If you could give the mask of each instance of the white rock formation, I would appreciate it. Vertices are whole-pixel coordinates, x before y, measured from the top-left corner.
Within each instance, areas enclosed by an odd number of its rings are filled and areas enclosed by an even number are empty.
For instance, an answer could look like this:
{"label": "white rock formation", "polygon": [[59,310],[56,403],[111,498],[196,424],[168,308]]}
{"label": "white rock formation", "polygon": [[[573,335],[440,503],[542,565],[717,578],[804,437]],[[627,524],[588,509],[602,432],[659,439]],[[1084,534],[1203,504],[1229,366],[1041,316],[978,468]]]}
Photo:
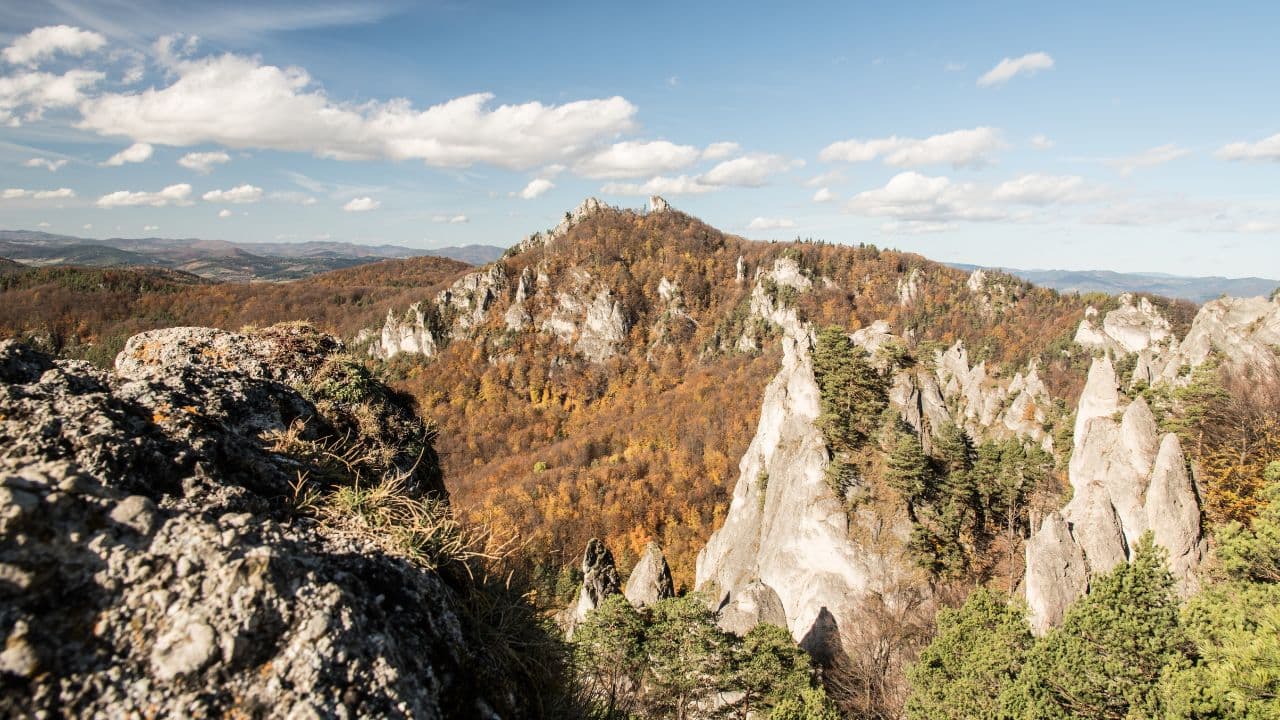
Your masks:
{"label": "white rock formation", "polygon": [[670,204],[663,198],[655,195],[650,197],[649,202],[649,211],[651,214],[665,212],[672,210]]}
{"label": "white rock formation", "polygon": [[[770,616],[771,608],[780,605],[785,624],[797,640],[816,645],[836,640],[825,622],[817,629],[819,618],[835,618],[837,623],[856,622],[856,605],[864,593],[886,587],[911,567],[899,557],[888,558],[849,539],[850,521],[842,501],[833,494],[826,477],[828,455],[824,440],[814,423],[819,413],[819,392],[814,378],[811,355],[812,329],[796,320],[794,310],[783,310],[777,316],[783,329],[783,366],[765,390],[757,433],[740,463],[740,473],[723,527],[714,533],[697,559],[696,586],[709,593],[727,626],[739,632]],[[878,541],[886,546],[905,544],[905,527],[892,527]]]}
{"label": "white rock formation", "polygon": [[401,353],[417,354],[434,356],[437,346],[421,303],[415,303],[409,307],[402,316],[397,317],[393,311],[389,310],[378,340],[370,348],[371,355],[385,359],[390,359]]}
{"label": "white rock formation", "polygon": [[655,543],[650,543],[628,578],[623,592],[628,601],[637,608],[648,606],[660,600],[674,596],[674,587],[670,570],[660,547]]}
{"label": "white rock formation", "polygon": [[908,274],[898,280],[897,291],[900,305],[907,306],[913,303],[919,297],[919,280],[920,272],[918,268],[912,268]]}
{"label": "white rock formation", "polygon": [[1275,348],[1280,347],[1280,294],[1271,300],[1260,298],[1223,298],[1206,303],[1197,314],[1188,333],[1159,372],[1159,377],[1164,380],[1176,380],[1187,368],[1201,365],[1215,349],[1223,353],[1227,363],[1238,369],[1248,369],[1272,375],[1280,373],[1280,363]]}
{"label": "white rock formation", "polygon": [[1119,296],[1120,307],[1107,313],[1099,326],[1096,321],[1098,312],[1093,307],[1089,308],[1077,331],[1075,342],[1083,346],[1120,353],[1134,353],[1150,350],[1157,352],[1167,346],[1173,337],[1170,323],[1147,298],[1139,298],[1135,305],[1132,294],[1126,293]]}
{"label": "white rock formation", "polygon": [[628,325],[620,304],[610,289],[603,289],[598,292],[591,304],[587,307],[585,316],[578,328],[578,337],[575,347],[588,361],[598,363],[603,362],[617,354],[617,347],[627,336]]}
{"label": "white rock formation", "polygon": [[1122,405],[1116,377],[1110,360],[1105,356],[1094,360],[1079,405],[1068,478],[1074,492],[1071,501],[1059,512],[1051,513],[1027,542],[1025,590],[1034,630],[1042,634],[1059,622],[1069,604],[1085,593],[1092,578],[1129,559],[1140,536],[1150,530],[1156,542],[1168,549],[1171,569],[1184,596],[1197,588],[1196,571],[1204,550],[1198,500],[1176,434],[1160,437],[1154,417],[1142,398],[1127,404],[1118,420]]}

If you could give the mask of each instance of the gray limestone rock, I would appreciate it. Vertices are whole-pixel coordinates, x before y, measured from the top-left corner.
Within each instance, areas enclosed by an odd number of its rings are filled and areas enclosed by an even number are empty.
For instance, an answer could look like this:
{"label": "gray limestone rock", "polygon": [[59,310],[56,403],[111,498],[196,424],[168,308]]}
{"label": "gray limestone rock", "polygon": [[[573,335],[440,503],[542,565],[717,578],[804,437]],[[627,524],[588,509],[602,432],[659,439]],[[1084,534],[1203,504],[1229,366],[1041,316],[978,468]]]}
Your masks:
{"label": "gray limestone rock", "polygon": [[636,607],[643,607],[674,596],[674,587],[671,573],[660,547],[655,543],[650,543],[639,561],[633,569],[626,583],[624,594],[629,602]]}

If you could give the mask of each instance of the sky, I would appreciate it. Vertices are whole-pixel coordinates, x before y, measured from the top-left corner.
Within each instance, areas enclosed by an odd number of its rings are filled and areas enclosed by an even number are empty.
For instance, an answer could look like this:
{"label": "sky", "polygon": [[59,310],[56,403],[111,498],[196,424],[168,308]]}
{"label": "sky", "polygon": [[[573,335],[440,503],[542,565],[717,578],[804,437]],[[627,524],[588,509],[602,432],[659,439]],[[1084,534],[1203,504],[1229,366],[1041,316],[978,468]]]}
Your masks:
{"label": "sky", "polygon": [[912,250],[945,261],[1023,268],[1098,269],[1280,278],[1280,42],[1280,3],[1127,2],[1025,3],[753,3],[301,2],[29,1],[0,6],[0,227],[95,237],[198,237],[262,243],[322,239],[428,248],[476,243],[506,246],[554,223],[588,195],[622,207],[643,207],[652,193],[726,231],[757,239],[807,238]]}

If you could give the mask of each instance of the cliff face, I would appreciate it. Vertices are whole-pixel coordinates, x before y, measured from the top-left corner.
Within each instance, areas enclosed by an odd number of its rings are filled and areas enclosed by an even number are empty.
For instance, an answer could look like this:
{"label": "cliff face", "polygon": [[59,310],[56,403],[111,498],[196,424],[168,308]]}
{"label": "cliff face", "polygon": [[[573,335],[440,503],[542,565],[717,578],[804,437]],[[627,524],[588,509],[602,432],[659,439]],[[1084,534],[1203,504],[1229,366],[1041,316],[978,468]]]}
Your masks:
{"label": "cliff face", "polygon": [[0,342],[0,634],[6,638],[3,666],[9,687],[0,699],[0,715],[175,716],[240,715],[305,719],[337,713],[355,716],[475,717],[520,716],[509,679],[498,677],[458,603],[458,590],[440,575],[390,555],[366,537],[331,531],[291,510],[299,477],[315,471],[311,459],[279,449],[286,436],[330,446],[358,433],[370,441],[362,447],[384,468],[401,474],[409,497],[444,496],[427,433],[410,410],[375,385],[339,386],[337,392],[367,391],[379,400],[314,401],[294,387],[335,378],[333,361],[342,344],[304,328],[284,327],[243,335],[195,327],[149,332],[130,340],[111,375],[80,362],[55,360],[12,341]]}
{"label": "cliff face", "polygon": [[[696,585],[711,597],[734,630],[744,631],[757,621],[783,621],[798,641],[818,645],[834,639],[824,618],[851,619],[858,600],[867,591],[888,585],[898,573],[899,564],[851,541],[844,503],[834,495],[825,475],[829,457],[823,436],[814,424],[819,414],[819,391],[814,379],[811,352],[813,340],[809,326],[797,322],[793,312],[783,319],[783,356],[781,369],[765,390],[757,433],[739,465],[739,477],[724,525],[713,534],[697,560]],[[783,618],[770,617],[770,606],[780,606]]]}
{"label": "cliff face", "polygon": [[1060,512],[1051,512],[1027,543],[1026,595],[1034,629],[1043,633],[1060,621],[1068,605],[1086,592],[1091,578],[1127,561],[1140,535],[1151,530],[1157,543],[1168,549],[1170,567],[1184,595],[1197,588],[1196,571],[1205,548],[1201,535],[1199,502],[1176,434],[1160,435],[1150,409],[1142,398],[1123,404],[1111,361],[1105,356],[1095,360],[1079,404],[1069,476],[1074,496]]}

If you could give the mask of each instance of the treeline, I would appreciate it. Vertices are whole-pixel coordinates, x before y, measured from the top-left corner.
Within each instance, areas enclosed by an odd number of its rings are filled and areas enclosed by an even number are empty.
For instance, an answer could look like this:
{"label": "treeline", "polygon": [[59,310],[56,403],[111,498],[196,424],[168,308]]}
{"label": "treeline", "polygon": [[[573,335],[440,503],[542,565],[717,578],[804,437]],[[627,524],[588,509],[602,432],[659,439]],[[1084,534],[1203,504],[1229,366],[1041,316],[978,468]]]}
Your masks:
{"label": "treeline", "polygon": [[11,269],[0,276],[0,336],[24,337],[49,351],[109,366],[129,336],[146,330],[183,325],[211,326],[231,330],[297,320],[308,321],[322,330],[350,339],[359,329],[379,324],[390,307],[398,310],[422,296],[432,294],[470,266],[444,258],[422,257],[366,264],[285,283],[212,283],[183,272],[151,268],[100,268],[58,267]]}

